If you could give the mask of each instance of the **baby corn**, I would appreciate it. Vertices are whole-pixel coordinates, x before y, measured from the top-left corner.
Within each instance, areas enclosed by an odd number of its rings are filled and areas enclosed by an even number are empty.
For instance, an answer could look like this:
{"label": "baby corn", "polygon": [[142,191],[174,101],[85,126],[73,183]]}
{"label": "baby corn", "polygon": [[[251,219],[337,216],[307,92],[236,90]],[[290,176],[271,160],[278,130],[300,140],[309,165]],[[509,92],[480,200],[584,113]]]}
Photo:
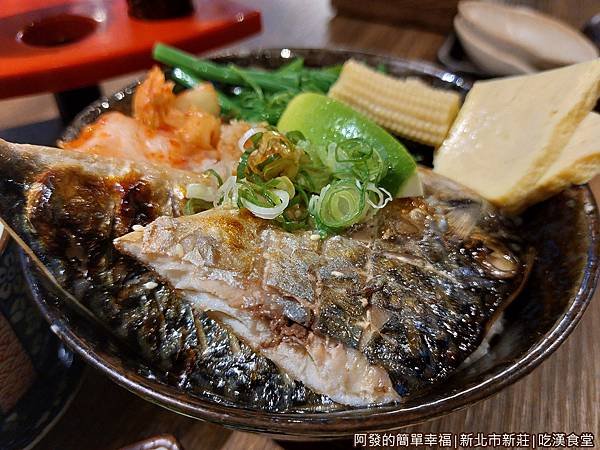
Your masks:
{"label": "baby corn", "polygon": [[418,79],[397,79],[372,69],[361,63],[350,59],[344,65],[338,80],[331,88],[328,95],[351,106],[385,128],[403,137],[435,147],[441,145],[459,109],[461,99],[458,93],[436,89],[428,86]]}

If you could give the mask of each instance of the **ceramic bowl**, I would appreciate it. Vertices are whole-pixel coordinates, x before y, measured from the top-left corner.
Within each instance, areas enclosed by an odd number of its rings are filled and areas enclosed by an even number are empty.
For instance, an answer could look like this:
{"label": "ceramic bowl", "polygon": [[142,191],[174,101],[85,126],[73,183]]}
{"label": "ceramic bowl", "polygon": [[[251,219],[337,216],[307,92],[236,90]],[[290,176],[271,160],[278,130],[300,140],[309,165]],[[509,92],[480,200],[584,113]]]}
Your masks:
{"label": "ceramic bowl", "polygon": [[67,407],[72,397],[76,394],[83,371],[83,364],[72,351],[56,338],[30,298],[28,289],[19,265],[19,254],[16,244],[4,236],[0,258],[0,449],[7,450],[30,448],[48,431]]}
{"label": "ceramic bowl", "polygon": [[598,49],[586,36],[566,23],[532,8],[495,3],[463,0],[458,5],[459,17],[474,33],[464,35],[455,27],[465,47],[486,42],[494,52],[487,56],[491,59],[497,58],[504,59],[509,54],[513,59],[540,69],[548,69],[595,59],[598,55]]}
{"label": "ceramic bowl", "polygon": [[512,52],[495,46],[493,43],[481,36],[473,26],[461,16],[457,15],[454,19],[454,28],[461,41],[462,45],[469,56],[476,66],[488,73],[499,75],[507,75],[524,74],[536,72],[536,68],[525,59],[519,57]]}
{"label": "ceramic bowl", "polygon": [[[530,209],[523,217],[524,230],[537,253],[536,262],[528,284],[518,299],[505,311],[505,330],[490,342],[490,350],[484,357],[459,369],[449,378],[421,395],[409,398],[403,404],[368,408],[346,408],[333,412],[276,413],[224,404],[209,395],[187,393],[164,381],[137,357],[128,353],[65,308],[38,282],[34,273],[29,272],[35,299],[42,312],[64,342],[76,351],[87,361],[121,385],[144,398],[177,412],[239,429],[264,433],[281,439],[336,438],[350,436],[356,432],[391,430],[439,416],[471,404],[495,393],[527,374],[552,353],[566,338],[580,319],[592,296],[598,275],[599,223],[598,211],[592,194],[587,186],[572,188],[553,198]],[[470,85],[460,77],[427,64],[346,51],[320,50],[273,49],[216,58],[220,62],[232,62],[240,65],[276,68],[294,56],[302,56],[310,67],[337,64],[353,57],[372,65],[384,65],[391,74],[398,76],[416,76],[435,86],[466,92]],[[132,85],[107,98],[98,101],[82,112],[62,136],[66,140],[73,139],[81,128],[108,110],[129,112],[132,93],[136,88]],[[413,151],[431,155],[431,150],[413,146]]]}

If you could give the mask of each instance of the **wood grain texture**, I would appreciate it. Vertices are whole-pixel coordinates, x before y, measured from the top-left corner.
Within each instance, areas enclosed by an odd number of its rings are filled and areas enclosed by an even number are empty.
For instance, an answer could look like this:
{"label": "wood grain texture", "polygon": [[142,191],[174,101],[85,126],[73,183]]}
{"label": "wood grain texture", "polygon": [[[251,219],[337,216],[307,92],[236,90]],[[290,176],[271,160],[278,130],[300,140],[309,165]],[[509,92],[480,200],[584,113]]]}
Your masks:
{"label": "wood grain texture", "polygon": [[[556,431],[573,432],[593,431],[598,441],[600,429],[600,299],[597,293],[580,324],[563,345],[545,362],[528,376],[495,396],[470,407],[433,421],[409,428],[413,432],[549,432]],[[85,450],[114,449],[156,434],[167,433],[176,435],[186,450],[241,449],[263,449],[352,448],[349,442],[304,444],[278,442],[259,436],[229,430],[219,426],[198,421],[175,414],[138,398],[94,372],[90,372],[71,407],[57,425],[38,445],[36,449]],[[441,35],[412,28],[404,28],[334,16],[327,0],[241,0],[263,11],[265,33],[228,49],[233,50],[261,47],[294,46],[319,46],[357,48],[403,57],[434,61],[437,50],[445,38]],[[34,113],[41,111],[48,115],[48,98],[40,97],[22,101],[0,102],[0,128],[37,119]],[[600,10],[600,2],[577,0],[541,0],[532,2],[579,25]],[[127,77],[104,86],[107,92],[125,84]],[[600,178],[593,182],[594,193],[600,199]]]}
{"label": "wood grain texture", "polygon": [[456,13],[458,0],[373,0],[367,1],[345,0],[332,0],[332,4],[339,15],[401,25],[415,26],[442,33],[449,32],[452,28],[453,17]]}

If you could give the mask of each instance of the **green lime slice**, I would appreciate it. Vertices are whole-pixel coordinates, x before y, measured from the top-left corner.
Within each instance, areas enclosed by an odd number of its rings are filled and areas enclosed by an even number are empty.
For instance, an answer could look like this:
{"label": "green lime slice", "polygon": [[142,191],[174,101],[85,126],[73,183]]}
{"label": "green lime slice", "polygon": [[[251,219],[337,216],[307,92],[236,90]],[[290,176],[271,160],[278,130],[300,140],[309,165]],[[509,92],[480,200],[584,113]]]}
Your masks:
{"label": "green lime slice", "polygon": [[[350,139],[360,139],[372,148],[384,162],[384,167],[378,185],[389,191],[394,197],[405,196],[404,191],[408,193],[416,192],[415,187],[420,184],[414,179],[416,172],[416,162],[402,144],[385,130],[358,112],[342,103],[321,94],[311,93],[302,93],[293,98],[286,108],[279,121],[278,128],[281,132],[299,131],[314,145],[324,147],[332,143],[340,144]],[[405,186],[412,179],[411,184]]]}

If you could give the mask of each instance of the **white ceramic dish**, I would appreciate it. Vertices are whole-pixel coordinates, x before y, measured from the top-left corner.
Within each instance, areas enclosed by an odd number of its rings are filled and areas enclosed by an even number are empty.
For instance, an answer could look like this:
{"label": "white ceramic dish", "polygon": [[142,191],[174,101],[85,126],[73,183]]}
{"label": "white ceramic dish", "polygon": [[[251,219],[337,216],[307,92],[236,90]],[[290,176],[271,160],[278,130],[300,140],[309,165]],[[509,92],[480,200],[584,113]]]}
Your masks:
{"label": "white ceramic dish", "polygon": [[[529,8],[521,6],[513,6],[477,1],[461,1],[458,7],[460,17],[481,34],[499,50],[512,54],[517,58],[541,70],[585,61],[598,57],[598,49],[591,41],[580,32],[567,24],[552,17]],[[461,36],[461,42],[465,43]]]}

